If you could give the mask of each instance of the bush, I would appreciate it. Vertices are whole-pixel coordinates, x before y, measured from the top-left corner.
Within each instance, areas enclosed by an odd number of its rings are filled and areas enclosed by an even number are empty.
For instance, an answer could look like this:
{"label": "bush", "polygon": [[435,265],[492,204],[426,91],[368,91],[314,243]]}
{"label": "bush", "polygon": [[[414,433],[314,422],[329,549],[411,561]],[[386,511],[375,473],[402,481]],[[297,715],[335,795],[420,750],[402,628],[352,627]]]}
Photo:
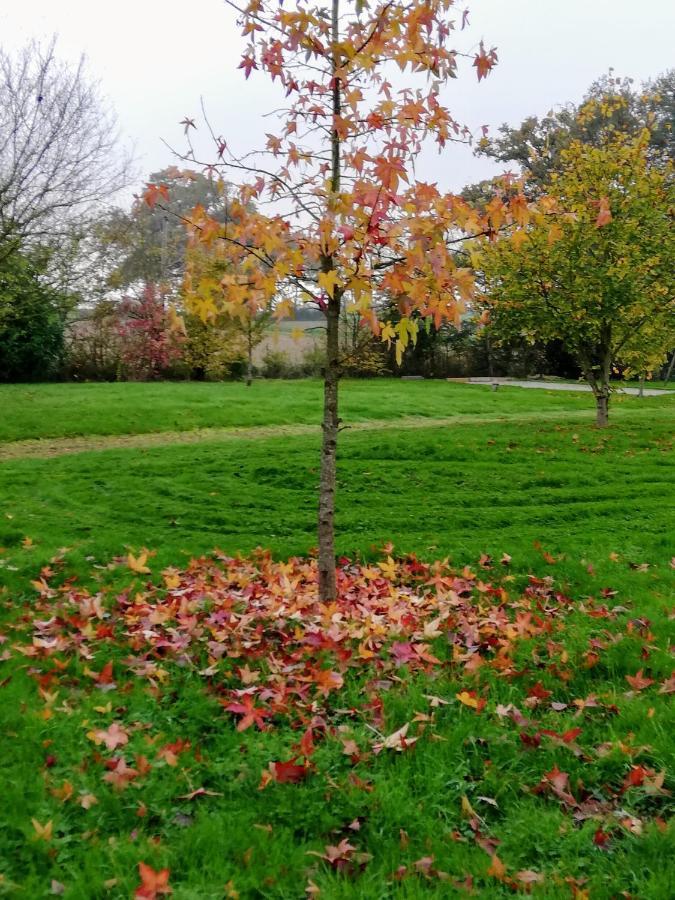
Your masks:
{"label": "bush", "polygon": [[289,355],[285,352],[272,350],[268,349],[263,356],[261,374],[266,378],[291,378],[298,377],[298,367],[292,364]]}
{"label": "bush", "polygon": [[0,247],[0,381],[8,382],[49,380],[57,376],[62,366],[64,347],[64,322],[69,300],[66,296],[45,283],[43,268],[39,262],[17,251],[9,251],[3,260]]}

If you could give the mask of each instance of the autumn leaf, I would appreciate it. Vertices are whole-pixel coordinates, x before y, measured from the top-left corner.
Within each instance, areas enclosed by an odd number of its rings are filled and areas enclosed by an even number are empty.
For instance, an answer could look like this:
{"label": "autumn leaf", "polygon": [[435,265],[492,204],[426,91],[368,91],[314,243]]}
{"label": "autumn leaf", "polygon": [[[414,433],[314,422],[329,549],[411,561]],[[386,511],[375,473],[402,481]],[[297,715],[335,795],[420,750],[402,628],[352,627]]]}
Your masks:
{"label": "autumn leaf", "polygon": [[138,770],[128,766],[124,758],[119,758],[111,761],[109,767],[110,771],[103,775],[103,780],[112,785],[115,789],[120,791],[126,788],[130,782],[137,778],[140,774]]}
{"label": "autumn leaf", "polygon": [[464,690],[456,694],[456,698],[460,703],[473,709],[478,713],[482,711],[486,704],[486,700],[477,696],[475,691],[468,691]]}
{"label": "autumn leaf", "polygon": [[385,749],[394,750],[398,752],[402,752],[415,744],[418,738],[408,738],[407,734],[411,723],[407,723],[399,729],[386,737],[381,741],[373,744],[374,753],[378,753]]}
{"label": "autumn leaf", "polygon": [[641,691],[655,683],[654,679],[643,676],[643,671],[641,668],[634,676],[627,675],[624,677],[634,691]]}
{"label": "autumn leaf", "polygon": [[104,743],[109,750],[113,750],[128,743],[128,734],[118,723],[114,722],[105,730],[100,729],[95,731],[90,731],[86,736],[98,745]]}
{"label": "autumn leaf", "polygon": [[156,897],[170,895],[173,891],[169,884],[170,869],[166,868],[158,871],[156,871],[144,862],[139,862],[138,867],[141,884],[136,890],[135,895],[135,900],[156,900]]}
{"label": "autumn leaf", "polygon": [[337,274],[333,269],[327,272],[320,272],[317,279],[319,286],[323,288],[330,297],[333,297],[336,287],[340,284],[340,280]]}
{"label": "autumn leaf", "polygon": [[280,783],[298,783],[306,779],[309,769],[305,766],[296,764],[293,760],[285,762],[274,762],[270,763],[270,771],[274,780]]}
{"label": "autumn leaf", "polygon": [[206,796],[223,796],[222,792],[218,792],[201,787],[191,791],[187,794],[179,796],[179,799],[192,800],[199,797]]}
{"label": "autumn leaf", "polygon": [[148,551],[142,551],[137,558],[130,551],[127,556],[127,566],[134,572],[141,574],[148,574],[152,571],[147,567]]}
{"label": "autumn leaf", "polygon": [[237,726],[237,731],[243,731],[255,724],[261,731],[267,727],[264,720],[273,714],[261,707],[256,707],[253,697],[249,694],[244,694],[241,699],[241,702],[232,702],[225,706],[226,711],[233,712],[242,716]]}
{"label": "autumn leaf", "polygon": [[494,47],[487,53],[481,41],[479,50],[474,59],[473,65],[477,71],[478,82],[486,77],[497,62],[497,54]]}
{"label": "autumn leaf", "polygon": [[612,215],[607,196],[600,199],[598,206],[599,209],[595,224],[597,228],[603,227],[612,221]]}
{"label": "autumn leaf", "polygon": [[32,818],[31,821],[35,834],[34,835],[34,840],[41,840],[47,842],[51,842],[53,835],[53,823],[50,819],[46,824],[42,825],[36,818]]}
{"label": "autumn leaf", "polygon": [[495,853],[491,858],[491,864],[486,873],[500,881],[504,881],[506,878],[506,868],[504,864]]}
{"label": "autumn leaf", "polygon": [[168,202],[169,198],[169,194],[168,187],[164,184],[148,183],[143,194],[143,201],[152,209],[156,206],[157,202],[162,199]]}

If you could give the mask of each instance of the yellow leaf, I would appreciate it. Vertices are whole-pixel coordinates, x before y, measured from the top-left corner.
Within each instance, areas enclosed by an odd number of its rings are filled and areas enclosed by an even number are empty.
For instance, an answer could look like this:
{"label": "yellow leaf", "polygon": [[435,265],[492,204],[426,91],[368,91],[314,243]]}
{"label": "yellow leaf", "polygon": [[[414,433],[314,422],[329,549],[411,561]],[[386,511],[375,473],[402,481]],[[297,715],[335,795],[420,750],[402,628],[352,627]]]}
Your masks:
{"label": "yellow leaf", "polygon": [[128,553],[127,560],[128,567],[134,572],[141,574],[149,574],[151,570],[146,565],[148,554],[146,551],[140,553],[138,557],[135,557],[132,553]]}
{"label": "yellow leaf", "polygon": [[323,288],[330,297],[334,296],[335,289],[339,284],[340,280],[335,270],[329,270],[331,271],[318,273],[318,285]]}
{"label": "yellow leaf", "polygon": [[162,574],[164,579],[166,590],[175,590],[180,585],[180,577],[177,570],[172,568],[167,568]]}
{"label": "yellow leaf", "polygon": [[34,839],[39,840],[43,840],[47,842],[52,841],[53,823],[51,819],[43,826],[37,819],[33,818],[31,820],[35,833]]}
{"label": "yellow leaf", "polygon": [[474,709],[478,709],[479,702],[477,698],[472,696],[466,691],[461,692],[456,694],[456,698],[463,704]]}
{"label": "yellow leaf", "polygon": [[470,803],[466,795],[462,795],[461,802],[461,808],[463,816],[467,818],[478,818],[477,814]]}
{"label": "yellow leaf", "polygon": [[522,246],[527,240],[527,232],[523,229],[519,229],[513,233],[510,240],[515,250],[520,250]]}
{"label": "yellow leaf", "polygon": [[382,575],[389,580],[393,580],[396,576],[397,572],[397,565],[390,555],[385,562],[381,562],[379,565]]}

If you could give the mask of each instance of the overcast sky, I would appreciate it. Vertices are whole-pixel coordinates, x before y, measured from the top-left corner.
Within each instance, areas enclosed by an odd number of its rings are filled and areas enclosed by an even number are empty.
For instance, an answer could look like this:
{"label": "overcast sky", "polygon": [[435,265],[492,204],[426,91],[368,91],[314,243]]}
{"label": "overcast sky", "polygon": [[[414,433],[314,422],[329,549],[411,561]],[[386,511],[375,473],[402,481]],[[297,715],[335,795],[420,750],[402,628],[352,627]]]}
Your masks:
{"label": "overcast sky", "polygon": [[[126,138],[135,145],[141,183],[149,173],[175,161],[161,139],[181,147],[180,118],[198,114],[202,96],[214,126],[237,151],[254,148],[263,132],[275,130],[262,116],[280,102],[280,93],[262,76],[253,74],[247,83],[237,67],[243,45],[230,10],[219,0],[111,0],[0,0],[0,44],[10,51],[32,37],[46,38],[57,32],[59,55],[75,61],[84,52],[91,72],[114,107]],[[448,88],[445,99],[455,119],[477,131],[484,124],[494,129],[504,120],[516,125],[525,115],[544,113],[554,105],[579,100],[590,83],[613,66],[617,74],[644,80],[675,66],[675,0],[469,0],[470,28],[458,36],[457,49],[474,50],[480,40],[498,48],[500,63],[487,80],[479,85],[469,64]],[[418,176],[454,190],[497,171],[489,161],[474,159],[468,147],[450,146],[441,156],[427,155]]]}

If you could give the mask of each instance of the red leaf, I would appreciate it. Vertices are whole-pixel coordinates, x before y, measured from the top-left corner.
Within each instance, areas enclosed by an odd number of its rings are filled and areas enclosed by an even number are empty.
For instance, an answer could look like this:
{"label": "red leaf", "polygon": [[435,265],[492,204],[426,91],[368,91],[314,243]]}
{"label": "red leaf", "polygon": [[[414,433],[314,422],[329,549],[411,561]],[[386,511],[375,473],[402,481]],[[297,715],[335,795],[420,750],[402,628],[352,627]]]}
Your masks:
{"label": "red leaf", "polygon": [[285,762],[271,762],[270,769],[273,779],[280,783],[298,783],[304,780],[307,776],[309,769],[305,766],[295,764],[293,760]]}

